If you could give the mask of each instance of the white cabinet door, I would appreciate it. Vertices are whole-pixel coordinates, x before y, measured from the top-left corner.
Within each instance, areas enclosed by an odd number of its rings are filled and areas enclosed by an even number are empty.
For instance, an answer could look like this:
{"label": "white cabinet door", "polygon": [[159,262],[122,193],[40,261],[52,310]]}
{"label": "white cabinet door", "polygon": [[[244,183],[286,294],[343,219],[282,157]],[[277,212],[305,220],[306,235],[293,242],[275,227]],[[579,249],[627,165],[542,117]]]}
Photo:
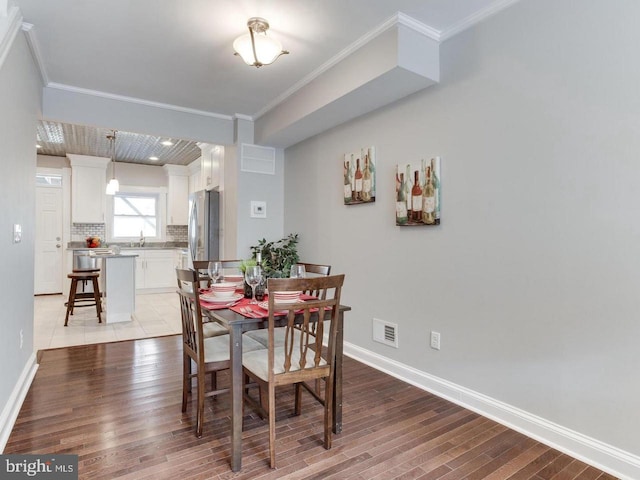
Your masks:
{"label": "white cabinet door", "polygon": [[221,167],[224,155],[224,147],[217,145],[199,143],[198,145],[202,151],[200,172],[201,180],[201,189],[209,190],[220,186],[220,175]]}
{"label": "white cabinet door", "polygon": [[135,288],[140,289],[144,288],[145,282],[145,277],[144,260],[145,250],[127,250],[125,253],[138,256],[135,259]]}
{"label": "white cabinet door", "polygon": [[176,250],[172,249],[155,250],[147,249],[141,249],[139,250],[127,250],[126,254],[138,255],[136,258],[135,281],[135,286],[136,290],[156,289],[169,289],[176,286]]}
{"label": "white cabinet door", "polygon": [[72,168],[72,219],[73,223],[104,223],[106,177],[104,168],[97,168],[76,166]]}
{"label": "white cabinet door", "polygon": [[72,168],[71,181],[71,219],[73,223],[105,223],[105,205],[106,171],[110,158],[71,154],[67,154]]}
{"label": "white cabinet door", "polygon": [[148,250],[145,253],[145,284],[144,288],[161,288],[170,287],[176,285],[176,279],[174,259],[174,252],[171,250],[156,251]]}
{"label": "white cabinet door", "polygon": [[167,225],[188,225],[188,208],[189,186],[189,176],[171,175],[168,178]]}

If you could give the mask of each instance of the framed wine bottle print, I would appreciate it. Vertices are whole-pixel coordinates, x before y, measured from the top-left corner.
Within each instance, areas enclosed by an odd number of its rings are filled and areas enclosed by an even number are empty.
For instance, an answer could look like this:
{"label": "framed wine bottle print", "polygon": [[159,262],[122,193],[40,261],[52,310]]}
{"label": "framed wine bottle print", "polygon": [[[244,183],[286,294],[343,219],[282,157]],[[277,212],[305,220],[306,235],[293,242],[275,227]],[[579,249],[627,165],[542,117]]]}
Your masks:
{"label": "framed wine bottle print", "polygon": [[433,157],[428,160],[423,158],[419,164],[398,164],[396,168],[395,188],[396,208],[396,225],[400,226],[435,225],[440,225],[441,190],[440,179],[440,157]]}
{"label": "framed wine bottle print", "polygon": [[350,153],[344,154],[343,165],[344,205],[349,205],[369,203],[375,202],[376,191],[375,166],[375,148],[371,146],[366,148],[361,148],[359,152]]}

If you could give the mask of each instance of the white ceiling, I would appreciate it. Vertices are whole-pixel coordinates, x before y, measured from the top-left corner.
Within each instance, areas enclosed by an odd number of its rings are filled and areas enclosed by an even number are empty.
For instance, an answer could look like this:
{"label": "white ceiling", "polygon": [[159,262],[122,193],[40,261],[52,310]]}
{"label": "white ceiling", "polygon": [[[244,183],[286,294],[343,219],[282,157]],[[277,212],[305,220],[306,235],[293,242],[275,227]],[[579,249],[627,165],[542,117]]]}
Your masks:
{"label": "white ceiling", "polygon": [[[347,49],[400,12],[423,24],[426,31],[437,40],[443,40],[518,0],[145,0],[8,0],[19,7],[25,22],[34,26],[29,34],[38,52],[40,66],[45,83],[60,88],[81,89],[229,116],[242,115],[256,119],[266,112]],[[246,32],[246,20],[253,16],[262,16],[272,25],[268,34],[279,39],[289,54],[279,58],[274,64],[260,68],[250,67],[233,54],[232,41]]]}

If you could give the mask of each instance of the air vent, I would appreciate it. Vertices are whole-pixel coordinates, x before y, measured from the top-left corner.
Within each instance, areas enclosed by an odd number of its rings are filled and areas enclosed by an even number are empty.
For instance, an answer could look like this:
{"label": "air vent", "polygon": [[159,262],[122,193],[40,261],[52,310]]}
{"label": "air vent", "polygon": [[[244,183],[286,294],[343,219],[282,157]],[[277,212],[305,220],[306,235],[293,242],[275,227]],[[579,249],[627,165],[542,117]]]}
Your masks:
{"label": "air vent", "polygon": [[275,175],[275,149],[271,147],[265,147],[256,145],[242,144],[241,149],[241,171],[246,172]]}
{"label": "air vent", "polygon": [[399,327],[395,324],[378,319],[374,318],[373,321],[373,340],[380,343],[397,348],[398,348],[397,328]]}

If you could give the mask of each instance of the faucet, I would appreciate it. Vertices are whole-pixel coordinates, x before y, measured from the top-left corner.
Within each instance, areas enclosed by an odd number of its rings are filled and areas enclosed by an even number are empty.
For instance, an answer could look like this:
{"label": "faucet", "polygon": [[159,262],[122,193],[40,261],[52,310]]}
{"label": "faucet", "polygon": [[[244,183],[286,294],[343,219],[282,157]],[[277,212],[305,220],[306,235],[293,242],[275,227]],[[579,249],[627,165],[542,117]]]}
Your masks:
{"label": "faucet", "polygon": [[140,238],[139,242],[141,248],[143,245],[144,247],[145,241],[144,235],[142,229],[140,232]]}

